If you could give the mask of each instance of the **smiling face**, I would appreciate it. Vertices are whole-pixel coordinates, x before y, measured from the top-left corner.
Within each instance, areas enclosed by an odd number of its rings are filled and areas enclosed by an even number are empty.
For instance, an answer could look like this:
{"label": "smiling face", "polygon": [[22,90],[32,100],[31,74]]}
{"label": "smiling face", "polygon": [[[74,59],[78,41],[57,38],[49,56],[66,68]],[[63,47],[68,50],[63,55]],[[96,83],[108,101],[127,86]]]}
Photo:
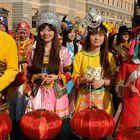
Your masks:
{"label": "smiling face", "polygon": [[69,34],[68,32],[68,38],[71,42],[72,41],[75,39],[76,35],[75,30],[73,28]]}
{"label": "smiling face", "polygon": [[96,47],[94,48],[100,47],[101,47],[101,46],[104,42],[105,37],[103,32],[101,31],[97,32],[92,32],[90,36],[90,40],[91,46]]}
{"label": "smiling face", "polygon": [[45,28],[41,29],[40,34],[41,39],[46,43],[51,42],[53,40],[54,36],[54,32],[50,27],[46,25]]}

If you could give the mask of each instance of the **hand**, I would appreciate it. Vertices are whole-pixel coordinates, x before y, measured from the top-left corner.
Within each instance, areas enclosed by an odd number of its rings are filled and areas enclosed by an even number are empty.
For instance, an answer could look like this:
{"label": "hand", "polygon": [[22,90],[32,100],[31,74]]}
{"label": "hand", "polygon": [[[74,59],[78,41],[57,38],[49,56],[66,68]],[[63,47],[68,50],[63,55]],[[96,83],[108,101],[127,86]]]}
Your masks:
{"label": "hand", "polygon": [[89,79],[82,77],[80,83],[81,84],[90,84],[92,81],[92,79]]}
{"label": "hand", "polygon": [[44,80],[45,83],[49,84],[53,82],[58,79],[58,75],[52,74],[48,75],[47,75]]}
{"label": "hand", "polygon": [[103,81],[105,80],[101,79],[99,80],[93,80],[91,85],[93,85],[91,86],[95,89],[97,89],[103,86],[105,82]]}
{"label": "hand", "polygon": [[36,79],[40,79],[44,80],[48,75],[45,73],[40,73],[36,75]]}

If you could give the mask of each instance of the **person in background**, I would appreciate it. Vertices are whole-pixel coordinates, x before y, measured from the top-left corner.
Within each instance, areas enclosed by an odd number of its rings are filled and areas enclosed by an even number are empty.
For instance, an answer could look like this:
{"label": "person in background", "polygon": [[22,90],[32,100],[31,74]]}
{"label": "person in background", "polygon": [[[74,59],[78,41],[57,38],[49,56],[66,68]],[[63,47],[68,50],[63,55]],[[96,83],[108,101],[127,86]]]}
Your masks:
{"label": "person in background", "polygon": [[129,53],[129,59],[128,59],[125,61],[123,63],[120,67],[117,77],[116,86],[115,86],[118,96],[122,98],[122,108],[120,108],[120,114],[118,121],[117,119],[117,123],[116,132],[120,131],[126,128],[135,127],[140,126],[140,121],[139,117],[140,111],[140,49],[139,44],[140,46],[139,40],[140,36],[139,31],[140,28],[139,27],[137,28],[136,37],[133,39],[132,44]]}
{"label": "person in background", "polygon": [[0,30],[1,30],[8,33],[8,23],[6,19],[3,18],[5,17],[0,16]]}
{"label": "person in background", "polygon": [[104,22],[102,22],[102,20],[101,16],[98,16],[97,19],[93,17],[92,16],[92,15],[96,15],[95,11],[93,8],[86,16],[92,17],[91,19],[85,17],[86,21],[87,31],[87,36],[85,41],[85,45],[81,51],[77,53],[74,59],[74,67],[72,75],[73,80],[78,91],[78,94],[76,107],[75,112],[78,112],[87,108],[94,105],[101,109],[105,109],[108,113],[113,114],[112,96],[109,91],[109,87],[113,84],[114,75],[115,67],[115,62],[114,58],[112,54],[108,52],[108,48],[107,31],[106,27],[104,26]]}
{"label": "person in background", "polygon": [[16,33],[8,29],[8,21],[2,16],[0,16],[0,30],[1,30],[8,33],[10,35],[14,38],[14,37],[16,34]]}
{"label": "person in background", "polygon": [[19,75],[18,73],[17,84],[18,82],[15,93],[16,96],[10,100],[9,101],[10,116],[11,116],[13,123],[13,129],[11,135],[11,139],[19,139],[17,135],[21,135],[22,138],[22,134],[20,133],[19,124],[20,119],[25,113],[26,106],[28,101],[28,92],[30,89],[30,88],[27,76],[27,67],[31,65],[33,52],[35,47],[35,39],[33,35],[31,34],[30,27],[28,23],[24,21],[22,21],[18,23],[17,28],[17,33],[15,37],[16,43],[17,43],[18,53]]}
{"label": "person in background", "polygon": [[[11,115],[12,119],[17,121],[17,123],[25,112],[25,110],[27,102],[27,97],[25,95],[28,91],[27,92],[28,88],[27,89],[28,80],[26,78],[27,76],[27,68],[30,64],[31,65],[33,51],[35,47],[35,39],[33,35],[31,34],[30,27],[28,23],[24,21],[22,21],[18,23],[17,30],[17,36],[16,41],[18,49],[18,55],[19,71],[24,79],[26,79],[25,82],[24,84],[19,85],[18,89],[17,90],[16,98],[12,101],[11,101],[10,105],[11,109]],[[15,103],[12,103],[13,102]]]}
{"label": "person in background", "polygon": [[82,42],[82,37],[81,32],[77,30],[76,33],[76,40],[78,48],[78,52],[79,51],[82,49],[82,45],[81,40]]}
{"label": "person in background", "polygon": [[15,38],[16,41],[19,49],[25,49],[34,48],[35,46],[35,36],[31,33],[31,29],[29,23],[25,22],[26,21],[22,21],[18,23],[16,31],[17,31],[17,36]]}
{"label": "person in background", "polygon": [[116,45],[113,46],[114,51],[115,49],[114,54],[115,59],[116,57],[117,70],[118,72],[119,67],[123,62],[124,60],[128,59],[128,52],[130,48],[131,44],[131,40],[129,36],[130,31],[127,26],[123,26],[125,25],[119,27],[119,31],[117,35]]}
{"label": "person in background", "polygon": [[74,57],[78,51],[78,46],[76,42],[76,32],[74,28],[74,23],[72,21],[68,21],[64,18],[66,18],[65,16],[62,21],[62,34],[63,36],[62,45],[68,48],[69,53],[71,56],[72,63],[73,63]]}
{"label": "person in background", "polygon": [[[119,70],[119,67],[122,65],[123,61],[127,60],[129,56],[128,53],[131,45],[130,32],[129,28],[127,26],[123,25],[119,27],[119,29],[118,34],[115,34],[114,37],[116,41],[115,40],[115,44],[114,45],[112,41],[114,41],[110,39],[112,39],[110,36],[109,41],[109,45],[111,49],[110,51],[112,52],[116,61],[116,76]],[[117,111],[119,106],[121,102],[121,98],[116,95],[118,94],[114,94],[116,93],[114,90],[114,93],[113,99],[115,111]]]}
{"label": "person in background", "polygon": [[1,49],[0,54],[0,113],[7,110],[8,108],[7,99],[8,101],[8,93],[10,97],[10,89],[9,85],[13,82],[18,72],[18,63],[17,48],[16,44],[14,40],[11,36],[4,32],[0,31],[0,51]]}
{"label": "person in background", "polygon": [[[62,33],[63,37],[62,42],[62,46],[66,47],[68,49],[69,55],[70,53],[72,63],[71,68],[71,74],[73,70],[73,64],[74,58],[78,51],[81,51],[79,50],[83,47],[81,45],[77,43],[77,38],[76,38],[77,36],[74,23],[75,22],[66,20],[66,16],[64,16],[64,18],[62,20]],[[72,114],[75,108],[75,104],[77,95],[75,94],[77,94],[75,88],[73,80],[72,79],[66,84],[66,88],[69,95],[70,102],[70,106],[71,110],[70,108],[71,112],[70,110],[71,114]]]}

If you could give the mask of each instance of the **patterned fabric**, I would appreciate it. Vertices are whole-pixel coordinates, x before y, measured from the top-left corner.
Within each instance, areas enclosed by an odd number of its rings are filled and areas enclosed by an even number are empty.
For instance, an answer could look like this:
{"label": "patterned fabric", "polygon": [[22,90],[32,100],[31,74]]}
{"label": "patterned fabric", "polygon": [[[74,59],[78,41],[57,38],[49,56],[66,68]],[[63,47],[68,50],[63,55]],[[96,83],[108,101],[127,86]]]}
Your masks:
{"label": "patterned fabric", "polygon": [[70,44],[71,43],[66,43],[66,45],[68,49],[68,51],[71,57],[73,63],[74,59],[74,45]]}
{"label": "patterned fabric", "polygon": [[18,54],[20,64],[22,62],[26,62],[27,64],[30,60],[31,61],[32,54],[33,48],[34,50],[33,46],[35,42],[34,38],[30,38],[29,40],[24,41],[20,42],[22,41],[17,41],[18,49]]}
{"label": "patterned fabric", "polygon": [[3,75],[5,70],[6,70],[6,63],[5,63],[1,61],[0,62],[0,76],[2,76]]}
{"label": "patterned fabric", "polygon": [[56,98],[56,94],[53,87],[52,88],[48,90],[44,87],[40,87],[37,94],[35,98],[30,97],[30,99],[29,99],[27,107],[26,112],[29,112],[34,110],[41,109],[41,108],[44,109],[54,112],[55,110],[56,114],[57,114],[61,117],[65,117],[69,115],[69,103],[67,94],[63,95],[62,97],[58,99]]}
{"label": "patterned fabric", "polygon": [[[54,88],[54,83],[56,84],[55,82],[51,82],[53,83],[47,85],[45,84],[40,86],[35,97],[33,99],[32,95],[29,99],[27,106],[26,113],[33,110],[40,109],[42,108],[43,109],[49,110],[55,112],[62,118],[64,118],[68,116],[70,112],[69,109],[70,109],[69,105],[69,101],[68,96],[69,95],[65,94],[61,97],[57,98],[57,94],[55,89]],[[71,65],[71,59],[67,49],[68,48],[62,47],[60,55],[61,62],[60,66],[60,70],[61,78],[63,74],[62,82],[63,86],[65,86],[67,81],[65,77],[65,75],[63,69],[66,67]]]}
{"label": "patterned fabric", "polygon": [[129,51],[129,50],[131,43],[131,42],[127,43],[124,43],[126,44],[121,43],[118,45],[114,45],[112,49],[112,53],[113,53],[116,60],[117,65],[121,65],[123,61],[125,61],[128,57],[129,53],[128,55]]}
{"label": "patterned fabric", "polygon": [[[95,54],[91,54],[84,51],[79,51],[75,57],[74,62],[74,70],[72,76],[75,83],[76,87],[79,87],[78,91],[78,95],[76,108],[76,112],[84,109],[94,104],[100,108],[105,110],[110,113],[112,113],[113,108],[112,105],[112,97],[108,90],[108,89],[102,87],[101,89],[91,89],[89,86],[88,88],[81,86],[79,88],[80,81],[80,77],[82,77],[93,78],[97,80],[102,79],[104,78],[101,73],[100,58],[99,53]],[[114,59],[111,53],[109,53],[109,60],[111,67],[112,73],[112,75],[115,70],[115,66]]]}
{"label": "patterned fabric", "polygon": [[[140,120],[138,120],[140,105],[140,70],[140,64],[136,64],[132,62],[134,61],[128,60],[123,63],[123,64],[120,68],[117,79],[117,84],[116,89],[117,93],[121,95],[122,97],[123,108],[119,122],[117,126],[117,130],[115,131],[119,131],[123,129],[124,128],[139,126],[140,124]],[[119,90],[119,89],[123,87],[123,90]],[[120,92],[122,93],[119,93]]]}
{"label": "patterned fabric", "polygon": [[9,99],[8,101],[10,113],[10,115],[12,119],[16,119],[17,121],[24,115],[28,100],[28,96],[25,95],[28,94],[31,90],[31,86],[30,88],[29,82],[27,78],[27,66],[32,64],[31,63],[32,55],[34,47],[33,46],[35,42],[34,38],[30,38],[29,40],[23,41],[21,43],[17,37],[18,53],[19,67],[19,71],[24,73],[25,77],[25,82],[21,85],[17,87],[17,91],[15,91],[16,95],[14,99]]}

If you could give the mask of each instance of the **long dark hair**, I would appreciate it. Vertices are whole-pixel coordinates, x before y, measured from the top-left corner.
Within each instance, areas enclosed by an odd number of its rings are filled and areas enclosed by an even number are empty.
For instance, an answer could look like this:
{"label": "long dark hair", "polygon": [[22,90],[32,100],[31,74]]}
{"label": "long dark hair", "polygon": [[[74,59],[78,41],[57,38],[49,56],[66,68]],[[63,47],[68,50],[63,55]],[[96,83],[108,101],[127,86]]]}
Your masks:
{"label": "long dark hair", "polygon": [[[66,43],[72,41],[68,38],[68,34],[72,32],[71,31],[75,28],[69,28],[71,29],[64,30],[62,34],[63,34],[63,36],[62,45],[66,47]],[[76,36],[73,42],[74,46],[74,56],[78,51],[78,47],[76,41]]]}
{"label": "long dark hair", "polygon": [[100,63],[102,68],[102,72],[103,76],[108,76],[111,72],[109,61],[108,56],[108,44],[107,35],[105,30],[102,30],[98,31],[98,29],[95,29],[91,32],[89,32],[86,38],[85,45],[84,43],[83,49],[84,51],[89,52],[90,50],[91,43],[90,42],[90,37],[93,33],[97,33],[99,32],[104,34],[104,42],[101,46],[100,51]]}
{"label": "long dark hair", "polygon": [[41,72],[41,68],[43,63],[43,59],[45,50],[45,46],[44,42],[40,36],[40,31],[46,27],[47,26],[54,31],[54,37],[52,41],[52,46],[50,52],[48,67],[49,74],[58,74],[59,70],[60,62],[59,52],[60,52],[59,42],[57,32],[56,30],[52,25],[48,24],[44,23],[46,24],[42,24],[39,28],[38,34],[37,36],[37,40],[36,47],[34,51],[34,54],[32,64],[32,71],[35,73],[39,73]]}

